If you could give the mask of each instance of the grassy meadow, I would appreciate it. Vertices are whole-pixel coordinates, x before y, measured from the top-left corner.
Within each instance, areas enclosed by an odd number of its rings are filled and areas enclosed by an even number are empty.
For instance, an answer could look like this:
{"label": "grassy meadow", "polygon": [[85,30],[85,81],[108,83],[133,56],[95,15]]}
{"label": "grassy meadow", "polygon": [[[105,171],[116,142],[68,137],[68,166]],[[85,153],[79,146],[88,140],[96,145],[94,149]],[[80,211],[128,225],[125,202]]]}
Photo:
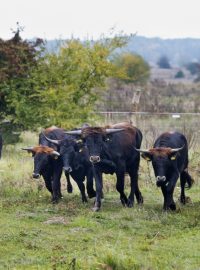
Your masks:
{"label": "grassy meadow", "polygon": [[[52,205],[50,201],[50,195],[46,190],[42,179],[37,181],[31,178],[33,163],[32,157],[21,150],[22,146],[32,145],[37,142],[37,136],[31,133],[24,133],[22,142],[15,145],[5,147],[3,151],[3,157],[0,162],[0,269],[15,269],[19,270],[40,269],[78,269],[131,270],[138,269],[149,270],[172,269],[181,270],[200,269],[200,188],[199,173],[200,153],[197,146],[190,149],[190,172],[196,182],[191,189],[185,191],[188,197],[188,204],[184,206],[179,203],[180,188],[178,183],[175,192],[175,199],[178,209],[174,212],[162,212],[163,199],[160,190],[156,187],[151,166],[141,159],[139,177],[139,185],[144,198],[144,205],[139,207],[136,203],[133,209],[124,208],[121,204],[115,186],[115,177],[106,174],[104,178],[104,199],[101,211],[96,213],[92,212],[93,199],[83,205],[77,188],[73,181],[74,191],[71,195],[66,192],[65,177],[62,178],[62,184],[63,200],[58,204]],[[126,189],[129,193],[129,183],[127,178]]]}

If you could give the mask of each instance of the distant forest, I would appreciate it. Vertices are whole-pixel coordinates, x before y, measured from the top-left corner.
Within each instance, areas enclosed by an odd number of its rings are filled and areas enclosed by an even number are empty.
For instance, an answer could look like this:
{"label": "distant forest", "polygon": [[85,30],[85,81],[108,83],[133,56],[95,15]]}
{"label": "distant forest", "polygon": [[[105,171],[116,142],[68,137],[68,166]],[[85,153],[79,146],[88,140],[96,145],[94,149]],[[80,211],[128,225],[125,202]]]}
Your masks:
{"label": "distant forest", "polygon": [[[191,62],[200,62],[200,39],[189,38],[177,39],[170,39],[152,38],[148,38],[141,36],[135,36],[131,37],[126,47],[120,50],[135,53],[140,55],[152,66],[156,66],[158,61],[160,57],[165,56],[169,59],[170,65],[173,67],[181,67]],[[62,41],[58,40],[48,40],[46,46],[49,51],[55,51],[59,46]]]}

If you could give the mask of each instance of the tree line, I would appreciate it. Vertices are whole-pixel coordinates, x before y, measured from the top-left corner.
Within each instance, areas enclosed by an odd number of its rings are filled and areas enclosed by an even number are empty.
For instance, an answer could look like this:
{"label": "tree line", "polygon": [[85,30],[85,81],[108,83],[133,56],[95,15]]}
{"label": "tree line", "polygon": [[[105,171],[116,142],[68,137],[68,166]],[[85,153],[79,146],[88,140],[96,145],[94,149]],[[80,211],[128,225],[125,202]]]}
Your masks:
{"label": "tree line", "polygon": [[52,52],[50,53],[45,50],[45,42],[39,38],[33,41],[23,40],[20,35],[21,30],[19,26],[10,40],[6,40],[0,39],[0,120],[2,127],[6,122],[10,130],[36,130],[40,127],[46,127],[52,125],[62,126],[64,128],[71,128],[89,120],[92,121],[91,114],[95,109],[95,105],[101,97],[103,91],[105,91],[108,78],[115,78],[126,83],[143,83],[149,78],[149,66],[140,56],[129,53],[116,54],[116,48],[122,48],[127,42],[127,37],[117,35],[113,38],[108,38],[104,37],[96,41],[82,41],[72,38],[68,40],[59,48],[58,52]]}

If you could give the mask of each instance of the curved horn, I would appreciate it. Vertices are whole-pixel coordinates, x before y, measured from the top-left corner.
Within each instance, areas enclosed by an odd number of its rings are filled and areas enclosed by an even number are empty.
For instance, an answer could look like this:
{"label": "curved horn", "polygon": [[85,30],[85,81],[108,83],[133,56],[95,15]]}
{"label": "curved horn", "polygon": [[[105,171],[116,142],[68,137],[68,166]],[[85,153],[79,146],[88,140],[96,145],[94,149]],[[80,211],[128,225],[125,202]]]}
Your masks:
{"label": "curved horn", "polygon": [[78,129],[80,130],[67,131],[63,132],[66,134],[73,135],[81,135],[82,130]]}
{"label": "curved horn", "polygon": [[135,148],[136,151],[143,153],[150,153],[150,151],[145,149],[139,149]]}
{"label": "curved horn", "polygon": [[111,129],[106,129],[106,133],[109,134],[117,132],[125,130],[123,128],[119,129],[115,129],[109,128]]}
{"label": "curved horn", "polygon": [[172,147],[171,152],[173,153],[177,152],[181,150],[186,146],[184,144],[182,147],[173,149]]}
{"label": "curved horn", "polygon": [[21,150],[29,151],[33,151],[34,147],[32,145],[31,147],[21,148]]}
{"label": "curved horn", "polygon": [[60,156],[60,152],[59,154],[58,152],[54,150],[52,153],[53,155]]}
{"label": "curved horn", "polygon": [[59,143],[63,140],[54,140],[49,138],[43,133],[42,133],[46,140],[54,144],[59,145],[61,144]]}

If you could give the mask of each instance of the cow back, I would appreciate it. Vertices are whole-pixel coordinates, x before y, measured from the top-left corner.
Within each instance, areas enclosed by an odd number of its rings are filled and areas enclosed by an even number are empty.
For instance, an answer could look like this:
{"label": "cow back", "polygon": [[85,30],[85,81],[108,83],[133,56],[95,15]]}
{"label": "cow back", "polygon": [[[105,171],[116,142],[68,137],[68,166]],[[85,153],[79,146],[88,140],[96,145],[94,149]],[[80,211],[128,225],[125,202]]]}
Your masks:
{"label": "cow back", "polygon": [[142,135],[141,131],[137,128],[128,123],[120,123],[118,124],[112,125],[111,128],[114,128],[119,129],[123,128],[124,130],[114,133],[110,136],[110,143],[108,143],[110,152],[111,152],[113,157],[114,156],[116,155],[120,156],[120,155],[126,159],[130,158],[134,156],[138,156],[138,154],[135,148],[140,148],[142,140]]}

